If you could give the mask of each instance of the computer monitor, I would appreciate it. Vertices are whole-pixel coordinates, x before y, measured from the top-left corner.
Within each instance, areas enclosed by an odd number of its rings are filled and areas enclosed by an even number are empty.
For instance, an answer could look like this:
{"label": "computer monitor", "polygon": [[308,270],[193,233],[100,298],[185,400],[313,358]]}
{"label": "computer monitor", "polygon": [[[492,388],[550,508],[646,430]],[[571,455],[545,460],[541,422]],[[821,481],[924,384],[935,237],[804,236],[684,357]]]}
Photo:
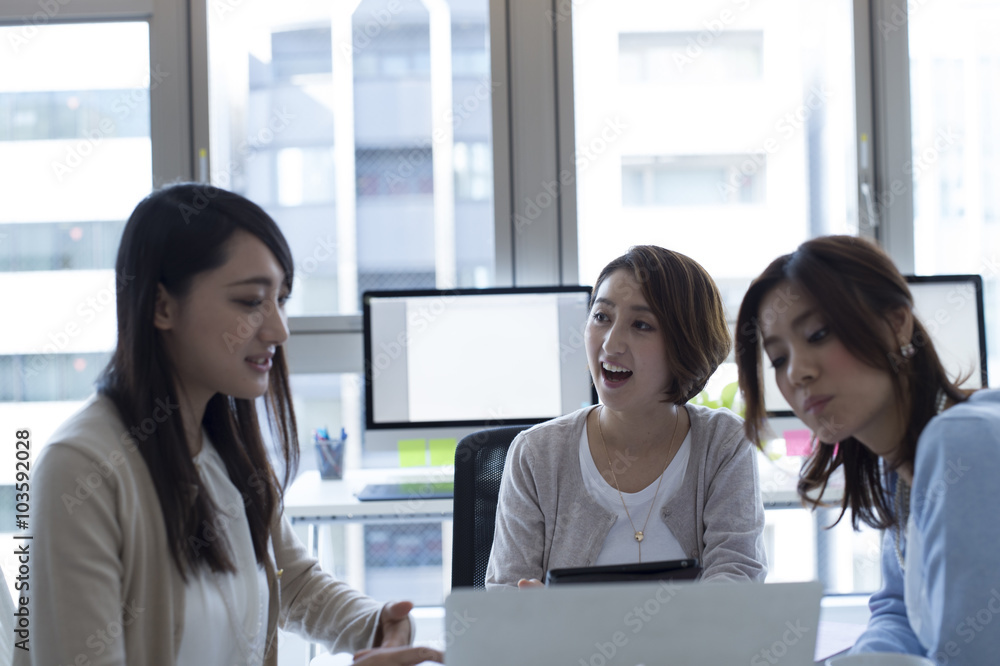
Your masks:
{"label": "computer monitor", "polygon": [[379,430],[432,429],[445,434],[503,425],[539,423],[597,402],[588,369],[582,332],[588,317],[589,286],[397,291],[370,291],[363,293],[366,440]]}
{"label": "computer monitor", "polygon": [[[978,275],[940,275],[936,276],[906,276],[914,301],[915,314],[927,329],[936,350],[951,378],[966,378],[961,387],[966,388],[980,388],[988,386],[984,305],[982,277]],[[765,407],[770,417],[795,416],[781,394],[769,367],[765,366]]]}

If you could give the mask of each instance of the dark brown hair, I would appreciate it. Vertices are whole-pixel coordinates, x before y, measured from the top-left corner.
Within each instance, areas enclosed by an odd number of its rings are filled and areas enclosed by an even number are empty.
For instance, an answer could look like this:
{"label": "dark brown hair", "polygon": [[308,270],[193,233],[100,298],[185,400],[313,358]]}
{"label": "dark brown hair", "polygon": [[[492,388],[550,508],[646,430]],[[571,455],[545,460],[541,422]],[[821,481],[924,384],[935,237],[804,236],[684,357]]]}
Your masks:
{"label": "dark brown hair", "polygon": [[600,285],[615,271],[626,269],[637,282],[658,323],[664,339],[668,366],[673,377],[672,384],[665,389],[665,400],[681,406],[700,392],[711,376],[728,355],[732,345],[721,296],[715,283],[702,266],[687,256],[658,246],[639,245],[631,247],[627,253],[609,263],[601,272],[594,286],[590,301],[591,310]]}
{"label": "dark brown hair", "polygon": [[[809,297],[834,336],[861,362],[889,374],[901,417],[906,427],[899,446],[900,455],[893,465],[914,464],[918,436],[935,413],[939,390],[956,403],[967,397],[948,377],[924,326],[914,317],[912,343],[917,349],[916,355],[906,360],[886,335],[892,328],[890,316],[903,308],[912,310],[913,300],[906,282],[889,257],[871,242],[853,236],[828,236],[806,241],[794,252],[777,258],[752,283],[741,304],[736,327],[736,355],[740,385],[746,405],[745,430],[747,437],[761,447],[766,428],[759,323],[773,313],[761,312],[761,304],[765,296],[783,283],[793,285]],[[855,530],[861,522],[881,530],[896,524],[878,456],[851,436],[833,446],[816,446],[803,465],[797,487],[803,503],[818,506],[832,474],[843,465],[846,486],[837,523],[850,507]],[[810,495],[816,488],[820,490],[815,499]]]}
{"label": "dark brown hair", "polygon": [[[227,242],[239,228],[261,240],[274,255],[286,275],[284,287],[290,292],[294,268],[289,247],[273,219],[259,206],[236,194],[204,184],[177,184],[153,193],[137,205],[124,228],[116,262],[118,342],[115,352],[98,381],[98,391],[112,400],[133,437],[123,434],[140,451],[155,486],[167,533],[168,545],[182,577],[202,565],[215,572],[236,570],[219,522],[226,519],[204,488],[191,456],[178,409],[168,410],[169,418],[159,418],[152,433],[135,427],[154,423],[150,416],[157,404],[178,405],[174,368],[153,325],[158,283],[177,298],[188,294],[195,276],[223,265],[228,259]],[[284,461],[284,481],[280,483],[268,457],[254,401],[216,394],[207,404],[202,424],[224,463],[229,477],[242,496],[258,563],[266,561],[271,519],[280,509],[283,489],[294,476],[298,461],[298,445],[284,350],[280,344],[275,351],[264,401],[270,432]]]}

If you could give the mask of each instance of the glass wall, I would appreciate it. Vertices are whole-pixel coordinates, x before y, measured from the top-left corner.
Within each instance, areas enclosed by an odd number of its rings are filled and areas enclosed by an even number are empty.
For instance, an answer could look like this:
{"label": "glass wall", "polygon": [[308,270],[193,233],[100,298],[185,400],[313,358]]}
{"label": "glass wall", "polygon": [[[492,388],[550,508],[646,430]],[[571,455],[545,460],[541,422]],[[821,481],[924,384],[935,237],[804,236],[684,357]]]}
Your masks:
{"label": "glass wall", "polygon": [[[1000,22],[1000,3],[962,0],[938,6],[933,3],[916,4],[908,17],[911,91],[912,161],[903,169],[913,177],[915,264],[917,274],[973,273],[983,275],[986,304],[987,352],[991,385],[996,385],[1000,375],[1000,278],[1000,128],[996,121],[1000,113],[1000,48],[991,30]],[[959,297],[954,300],[956,307],[963,307],[969,300]]]}
{"label": "glass wall", "polygon": [[[803,3],[799,1],[679,3],[631,0],[624,3],[587,3],[573,6],[574,96],[580,283],[592,284],[603,265],[635,244],[656,244],[684,253],[701,263],[718,283],[732,321],[748,284],[772,259],[811,237],[834,233],[858,234],[854,56],[854,2]],[[821,574],[834,592],[868,591],[880,585],[877,532],[852,533],[848,519],[832,531],[823,530],[833,519],[818,521],[804,509],[769,510],[766,531],[770,581],[810,580]],[[784,456],[784,442],[780,438],[759,461],[769,478],[783,477],[782,487],[794,489],[801,458]],[[724,363],[706,387],[710,399],[718,400],[724,386],[737,380],[735,362]]]}
{"label": "glass wall", "polygon": [[831,233],[857,233],[853,13],[852,2],[803,3],[792,0],[769,2],[664,3],[642,0],[623,3],[588,3],[573,7],[573,44],[580,283],[592,284],[603,265],[635,243],[658,244],[689,255],[703,265],[719,283],[732,319],[747,284],[771,259],[813,236]]}
{"label": "glass wall", "polygon": [[222,14],[209,12],[210,49],[211,181],[238,191],[264,206],[281,225],[298,263],[290,315],[351,313],[359,311],[359,294],[369,289],[493,286],[494,250],[489,6],[486,0],[422,2],[415,0],[365,0],[352,9],[343,3],[297,0],[280,4],[248,4]]}
{"label": "glass wall", "polygon": [[[152,187],[149,90],[167,73],[150,67],[148,24],[143,22],[42,25],[29,32],[22,27],[0,27],[0,193],[0,309],[4,314],[0,348],[0,424],[5,435],[0,446],[0,524],[3,530],[14,529],[14,451],[13,431],[30,429],[33,458],[55,430],[93,391],[93,382],[108,359],[116,338],[115,292],[129,280],[113,272],[117,248],[127,215]],[[3,566],[7,572],[17,568],[10,534],[3,534]]]}

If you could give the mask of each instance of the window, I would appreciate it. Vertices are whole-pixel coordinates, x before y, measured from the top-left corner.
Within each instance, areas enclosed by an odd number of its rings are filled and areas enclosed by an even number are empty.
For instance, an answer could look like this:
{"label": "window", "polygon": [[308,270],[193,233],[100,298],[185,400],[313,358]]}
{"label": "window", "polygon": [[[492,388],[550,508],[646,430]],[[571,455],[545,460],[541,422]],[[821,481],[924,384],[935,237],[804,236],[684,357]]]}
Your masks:
{"label": "window", "polygon": [[248,4],[222,16],[209,10],[211,159],[211,182],[237,191],[260,203],[278,221],[300,263],[288,311],[292,315],[327,315],[357,313],[360,293],[368,288],[492,285],[494,267],[491,96],[487,2],[429,3],[365,0],[353,11],[318,0],[296,0],[282,5]]}
{"label": "window", "polygon": [[[783,0],[765,6],[742,2],[657,6],[636,2],[574,5],[572,17],[577,231],[580,283],[591,284],[605,264],[635,244],[657,244],[686,254],[702,264],[718,283],[730,317],[734,318],[747,285],[774,258],[817,234],[858,233],[853,3],[845,1],[815,4]],[[869,552],[873,533],[852,534],[848,522],[829,532],[819,529],[815,518],[802,508],[769,511],[765,536],[771,557],[769,580],[808,580],[820,574],[833,591],[870,591],[879,585],[879,570]],[[713,399],[725,384],[736,380],[735,363],[724,363],[707,387]],[[794,480],[801,459],[784,457],[787,477]]]}
{"label": "window", "polygon": [[[6,317],[0,337],[0,422],[7,433],[27,427],[31,433],[32,455],[36,455],[57,428],[94,391],[93,382],[107,362],[116,339],[115,292],[118,281],[113,268],[126,216],[153,186],[149,90],[168,73],[151,67],[148,22],[0,26],[0,185],[4,193],[0,211],[0,305]],[[0,518],[4,532],[14,529],[14,464],[0,464]],[[11,534],[3,533],[0,543],[9,553],[15,549]],[[7,460],[14,460],[13,439],[1,449]]]}
{"label": "window", "polygon": [[705,31],[641,32],[623,32],[619,34],[619,76],[623,84],[645,84],[684,83],[700,85],[711,84],[723,84],[758,79],[762,77],[763,49],[763,32],[759,30],[729,30],[715,33]]}
{"label": "window", "polygon": [[790,0],[766,7],[745,3],[728,3],[711,10],[699,4],[651,11],[649,5],[593,4],[573,8],[573,36],[579,283],[590,284],[604,265],[635,243],[659,244],[684,253],[699,261],[716,279],[733,318],[747,283],[773,258],[816,234],[857,232],[852,2],[842,1],[805,6]]}
{"label": "window", "polygon": [[[93,381],[106,362],[115,342],[115,257],[124,222],[134,206],[152,187],[149,90],[164,72],[150,69],[148,24],[123,22],[40,26],[30,42],[18,49],[0,49],[0,67],[5,73],[0,90],[0,180],[7,188],[0,214],[0,289],[5,313],[24,313],[20,325],[7,327],[0,341],[0,389],[4,424],[31,413],[45,416],[31,423],[33,437],[40,446],[67,413],[93,391]],[[7,45],[22,34],[20,27],[0,28],[0,41]]]}
{"label": "window", "polygon": [[723,155],[719,156],[622,157],[622,205],[627,206],[721,206],[735,204],[764,203],[766,155]]}
{"label": "window", "polygon": [[994,383],[1000,375],[1000,345],[995,332],[1000,328],[1000,193],[1000,128],[994,120],[1000,112],[1000,51],[987,28],[1000,20],[1000,4],[964,1],[937,8],[929,4],[914,7],[908,19],[911,91],[912,161],[906,172],[913,177],[915,264],[917,274],[977,273],[983,275],[990,382]]}
{"label": "window", "polygon": [[455,146],[455,189],[456,197],[464,200],[488,202],[491,198],[492,188],[492,158],[489,145],[484,142],[457,142]]}

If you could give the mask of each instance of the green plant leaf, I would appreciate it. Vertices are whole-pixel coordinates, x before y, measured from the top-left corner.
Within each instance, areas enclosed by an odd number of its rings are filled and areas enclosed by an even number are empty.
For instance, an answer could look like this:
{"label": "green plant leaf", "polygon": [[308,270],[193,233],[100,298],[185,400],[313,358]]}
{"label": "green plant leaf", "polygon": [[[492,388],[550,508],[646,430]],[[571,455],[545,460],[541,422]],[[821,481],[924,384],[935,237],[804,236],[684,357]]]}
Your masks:
{"label": "green plant leaf", "polygon": [[721,405],[729,409],[732,409],[738,389],[738,382],[732,382],[724,387],[722,390],[720,399]]}

